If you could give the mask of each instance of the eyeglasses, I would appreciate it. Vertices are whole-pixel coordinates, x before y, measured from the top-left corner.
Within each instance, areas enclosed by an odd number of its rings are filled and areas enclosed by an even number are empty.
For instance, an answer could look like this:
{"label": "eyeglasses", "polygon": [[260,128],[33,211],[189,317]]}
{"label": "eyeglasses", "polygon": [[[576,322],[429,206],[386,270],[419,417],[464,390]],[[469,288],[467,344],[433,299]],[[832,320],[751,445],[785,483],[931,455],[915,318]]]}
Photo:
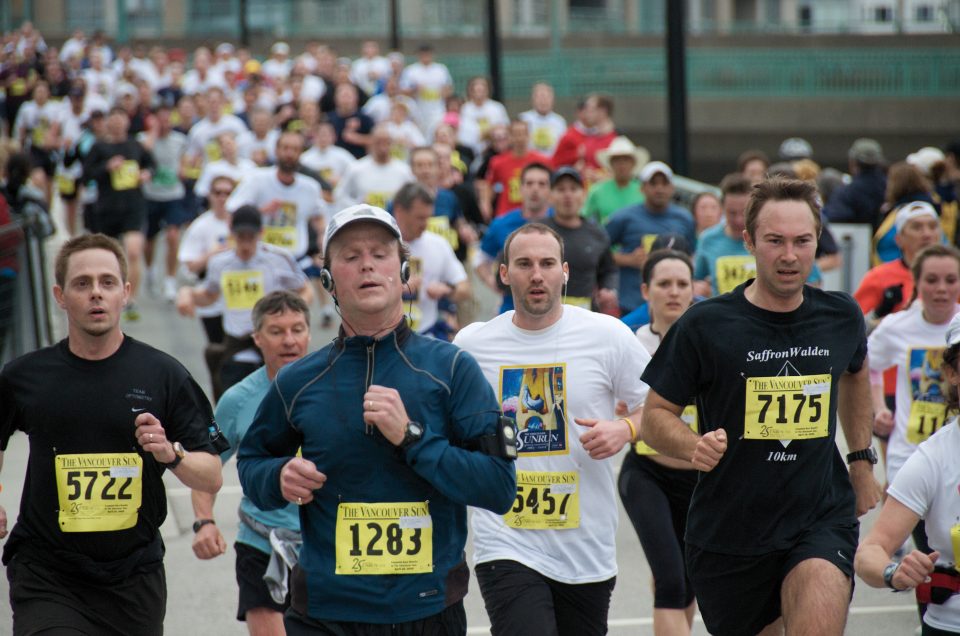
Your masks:
{"label": "eyeglasses", "polygon": [[229,197],[232,192],[231,190],[212,190],[211,193],[214,196],[222,196],[227,197],[228,195]]}

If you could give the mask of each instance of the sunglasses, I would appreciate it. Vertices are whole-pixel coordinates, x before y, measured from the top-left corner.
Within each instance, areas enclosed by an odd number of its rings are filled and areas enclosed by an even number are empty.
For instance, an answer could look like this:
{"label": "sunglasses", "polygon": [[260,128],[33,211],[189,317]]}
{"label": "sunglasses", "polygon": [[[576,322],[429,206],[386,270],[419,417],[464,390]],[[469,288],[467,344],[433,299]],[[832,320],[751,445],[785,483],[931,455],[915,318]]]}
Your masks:
{"label": "sunglasses", "polygon": [[215,196],[229,196],[233,192],[230,190],[214,190],[210,193]]}

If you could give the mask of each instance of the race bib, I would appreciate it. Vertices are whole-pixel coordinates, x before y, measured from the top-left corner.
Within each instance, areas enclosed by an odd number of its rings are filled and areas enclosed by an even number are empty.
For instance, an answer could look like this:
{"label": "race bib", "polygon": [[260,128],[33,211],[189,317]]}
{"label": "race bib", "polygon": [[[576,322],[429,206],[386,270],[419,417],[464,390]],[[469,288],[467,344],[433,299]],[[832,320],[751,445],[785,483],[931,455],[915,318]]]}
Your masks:
{"label": "race bib", "polygon": [[[695,405],[689,405],[684,408],[679,418],[695,433],[699,433],[697,410]],[[639,441],[634,444],[634,451],[639,455],[650,456],[659,454],[643,441]]]}
{"label": "race bib", "polygon": [[11,95],[17,97],[22,96],[26,94],[26,80],[22,78],[16,78],[11,85]]}
{"label": "race bib", "polygon": [[907,427],[907,440],[913,444],[919,444],[927,439],[943,425],[946,419],[946,407],[945,403],[922,401],[918,400],[912,402]]}
{"label": "race bib", "polygon": [[566,296],[564,300],[564,304],[570,305],[588,310],[592,310],[592,298],[588,297]]}
{"label": "race bib", "polygon": [[157,186],[168,187],[174,186],[178,182],[178,178],[176,172],[168,168],[158,166],[152,178],[152,182]]}
{"label": "race bib", "polygon": [[400,502],[396,503],[342,503],[338,505],[335,535],[335,573],[339,575],[386,575],[427,573],[433,571],[432,520],[429,513],[427,502]]}
{"label": "race bib", "polygon": [[747,378],[744,426],[744,438],[749,439],[780,439],[797,440],[827,437],[832,376],[828,374],[812,375]]}
{"label": "race bib", "polygon": [[950,532],[955,564],[954,569],[960,572],[960,523],[952,527]]}
{"label": "race bib", "polygon": [[76,192],[76,181],[67,175],[62,174],[58,174],[56,180],[57,188],[60,194],[69,196]]}
{"label": "race bib", "polygon": [[54,458],[59,507],[58,519],[61,532],[101,532],[122,530],[134,527],[137,523],[142,500],[142,477],[143,459],[136,453],[90,453],[58,455]]}
{"label": "race bib", "polygon": [[522,198],[520,190],[520,176],[516,176],[508,179],[508,201],[514,203],[518,203],[522,202]]}
{"label": "race bib", "polygon": [[126,160],[115,170],[110,172],[112,188],[116,191],[123,191],[137,188],[139,184],[139,177],[140,169],[138,163],[133,160]]}
{"label": "race bib", "polygon": [[756,276],[756,266],[755,257],[748,255],[728,256],[719,257],[716,261],[716,271],[717,289],[719,294],[728,293],[739,285]]}
{"label": "race bib", "polygon": [[297,236],[296,227],[284,226],[269,226],[264,228],[263,233],[263,242],[272,245],[289,250],[293,250],[296,245],[296,240]]}
{"label": "race bib", "polygon": [[646,234],[642,236],[642,246],[645,252],[649,254],[654,243],[658,235],[656,234]]}
{"label": "race bib", "polygon": [[222,158],[222,154],[219,143],[215,140],[207,143],[204,147],[204,151],[207,162],[212,162],[220,160]]}
{"label": "race bib", "polygon": [[543,126],[535,129],[532,136],[532,141],[535,148],[542,152],[548,152],[553,148],[554,142],[554,134],[550,128]]}
{"label": "race bib", "polygon": [[252,310],[257,301],[264,296],[265,279],[263,271],[247,270],[224,272],[221,277],[221,286],[227,310]]}
{"label": "race bib", "polygon": [[391,194],[386,192],[371,192],[366,195],[365,202],[369,205],[386,209],[387,204],[391,197]]}
{"label": "race bib", "polygon": [[514,505],[509,512],[504,515],[505,524],[509,527],[520,529],[567,529],[579,527],[580,516],[578,478],[578,472],[543,472],[517,470],[517,491]]}
{"label": "race bib", "polygon": [[46,121],[41,121],[32,131],[32,145],[39,148],[43,145],[47,134],[49,125]]}
{"label": "race bib", "polygon": [[418,94],[418,98],[422,101],[437,101],[440,99],[441,95],[439,90],[435,88],[429,87],[420,87]]}
{"label": "race bib", "polygon": [[451,227],[447,216],[431,216],[427,222],[427,230],[440,236],[446,240],[455,251],[459,246],[459,238],[456,230]]}

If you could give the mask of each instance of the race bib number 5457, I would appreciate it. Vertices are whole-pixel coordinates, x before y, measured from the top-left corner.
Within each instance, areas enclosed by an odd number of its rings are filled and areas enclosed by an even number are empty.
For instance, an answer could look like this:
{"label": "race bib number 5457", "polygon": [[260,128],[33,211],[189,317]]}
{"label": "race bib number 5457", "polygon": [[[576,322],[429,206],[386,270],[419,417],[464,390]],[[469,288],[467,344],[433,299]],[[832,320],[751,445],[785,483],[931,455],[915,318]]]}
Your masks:
{"label": "race bib number 5457", "polygon": [[747,378],[744,427],[744,438],[749,439],[810,439],[826,437],[828,433],[830,394],[832,378],[830,374]]}

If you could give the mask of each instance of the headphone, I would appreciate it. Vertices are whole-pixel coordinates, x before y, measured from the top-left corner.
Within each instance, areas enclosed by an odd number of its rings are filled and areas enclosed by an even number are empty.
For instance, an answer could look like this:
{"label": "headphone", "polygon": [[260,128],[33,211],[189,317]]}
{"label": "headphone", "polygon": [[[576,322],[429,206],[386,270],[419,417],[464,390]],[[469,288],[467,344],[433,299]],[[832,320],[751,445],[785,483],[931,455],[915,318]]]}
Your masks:
{"label": "headphone", "polygon": [[[327,267],[321,268],[318,277],[321,285],[327,292],[332,294],[335,289],[335,282],[330,271]],[[410,265],[406,257],[401,257],[400,274],[400,281],[402,285],[406,284],[410,277]]]}
{"label": "headphone", "polygon": [[565,285],[568,283],[568,277],[569,277],[568,273],[565,272],[563,276],[563,281]]}

